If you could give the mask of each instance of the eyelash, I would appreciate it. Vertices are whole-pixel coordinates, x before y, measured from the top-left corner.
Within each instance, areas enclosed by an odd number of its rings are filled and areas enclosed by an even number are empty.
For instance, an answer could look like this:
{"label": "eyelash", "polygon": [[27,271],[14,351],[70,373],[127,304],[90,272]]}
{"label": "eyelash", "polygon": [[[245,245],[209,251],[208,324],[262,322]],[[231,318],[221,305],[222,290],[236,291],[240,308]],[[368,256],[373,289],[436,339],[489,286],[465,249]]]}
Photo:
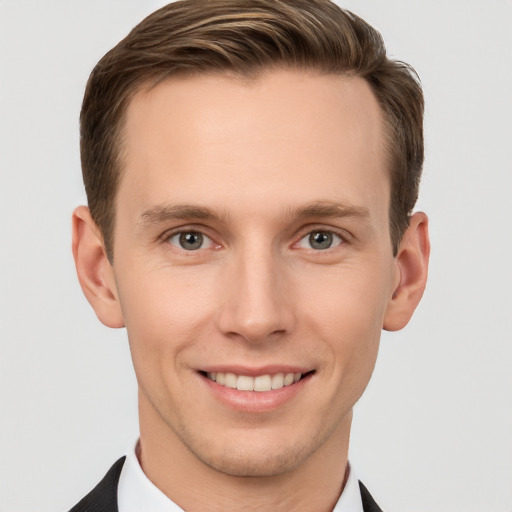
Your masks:
{"label": "eyelash", "polygon": [[[292,244],[291,248],[302,248],[314,253],[322,253],[338,247],[345,244],[349,241],[349,236],[344,232],[330,228],[321,227],[315,228],[308,227],[307,231],[303,230],[299,240]],[[177,250],[189,254],[201,251],[207,249],[217,249],[222,246],[217,243],[208,235],[204,232],[204,228],[200,228],[181,229],[178,231],[167,232],[160,238]],[[332,239],[332,245],[323,249],[316,249],[313,247],[304,247],[299,244],[309,237],[309,241],[314,234],[320,234],[329,235]],[[196,249],[184,249],[179,242],[179,237],[193,234],[203,237],[203,244]],[[203,247],[205,241],[211,247]],[[174,239],[177,239],[175,243],[170,242]]]}
{"label": "eyelash", "polygon": [[[193,253],[201,250],[213,248],[213,249],[221,247],[219,243],[218,245],[211,237],[204,233],[204,231],[200,229],[182,229],[178,231],[168,232],[162,236],[164,241],[172,246],[176,249],[188,253]],[[181,237],[185,235],[199,235],[203,239],[201,246],[195,249],[186,249],[180,245],[179,240],[180,236]],[[172,239],[177,239],[177,244],[172,243]],[[204,243],[206,243],[211,247],[203,247]]]}
{"label": "eyelash", "polygon": [[[336,231],[329,229],[314,229],[309,231],[296,242],[293,246],[298,246],[316,252],[323,252],[337,247],[346,243],[346,238]],[[330,242],[329,246],[321,249],[312,247],[311,248],[312,237],[316,235],[328,235],[328,242]],[[300,244],[305,240],[309,241],[310,247],[305,247]]]}

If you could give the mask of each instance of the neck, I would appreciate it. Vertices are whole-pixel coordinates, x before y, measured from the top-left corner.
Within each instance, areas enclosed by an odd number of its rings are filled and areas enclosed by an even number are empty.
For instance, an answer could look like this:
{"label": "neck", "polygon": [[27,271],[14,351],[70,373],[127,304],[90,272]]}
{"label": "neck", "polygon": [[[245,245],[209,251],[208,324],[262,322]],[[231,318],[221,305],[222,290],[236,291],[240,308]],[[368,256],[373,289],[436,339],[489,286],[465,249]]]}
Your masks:
{"label": "neck", "polygon": [[153,484],[175,503],[188,512],[210,511],[215,512],[270,510],[275,512],[302,511],[332,511],[343,489],[347,474],[348,445],[352,413],[347,415],[336,429],[315,452],[292,469],[281,474],[266,476],[235,476],[218,471],[205,463],[189,450],[175,433],[146,401],[139,398],[140,426],[141,433],[139,458],[143,471]]}

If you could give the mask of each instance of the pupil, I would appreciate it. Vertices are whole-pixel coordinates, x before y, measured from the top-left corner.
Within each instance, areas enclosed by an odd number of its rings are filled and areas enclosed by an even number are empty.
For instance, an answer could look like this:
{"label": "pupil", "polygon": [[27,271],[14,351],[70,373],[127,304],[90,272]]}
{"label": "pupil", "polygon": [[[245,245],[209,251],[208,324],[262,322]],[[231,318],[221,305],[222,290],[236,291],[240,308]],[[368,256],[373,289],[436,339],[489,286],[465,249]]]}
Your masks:
{"label": "pupil", "polygon": [[199,233],[190,232],[188,233],[184,233],[180,235],[180,244],[184,249],[191,250],[195,250],[199,249],[202,245],[203,241],[203,236]]}
{"label": "pupil", "polygon": [[309,238],[311,247],[315,249],[326,249],[331,247],[333,241],[333,237],[331,233],[325,232],[316,232],[311,234]]}

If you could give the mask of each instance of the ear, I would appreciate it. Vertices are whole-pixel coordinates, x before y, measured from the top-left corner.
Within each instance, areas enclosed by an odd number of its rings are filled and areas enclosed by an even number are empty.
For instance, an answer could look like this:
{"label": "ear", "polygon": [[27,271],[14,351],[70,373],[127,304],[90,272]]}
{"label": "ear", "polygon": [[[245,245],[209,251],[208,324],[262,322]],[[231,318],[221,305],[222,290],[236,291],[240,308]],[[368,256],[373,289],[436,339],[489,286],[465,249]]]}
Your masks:
{"label": "ear", "polygon": [[99,320],[108,327],[117,328],[125,326],[117,292],[112,266],[107,257],[101,233],[98,227],[92,218],[89,209],[85,206],[80,206],[73,211],[72,222],[72,249],[79,281],[86,298],[93,308]]}
{"label": "ear", "polygon": [[384,320],[383,329],[390,331],[400,330],[407,325],[423,294],[426,285],[430,247],[428,232],[428,218],[424,213],[418,212],[411,217],[410,224],[403,237],[395,261],[396,271],[394,292],[387,309]]}

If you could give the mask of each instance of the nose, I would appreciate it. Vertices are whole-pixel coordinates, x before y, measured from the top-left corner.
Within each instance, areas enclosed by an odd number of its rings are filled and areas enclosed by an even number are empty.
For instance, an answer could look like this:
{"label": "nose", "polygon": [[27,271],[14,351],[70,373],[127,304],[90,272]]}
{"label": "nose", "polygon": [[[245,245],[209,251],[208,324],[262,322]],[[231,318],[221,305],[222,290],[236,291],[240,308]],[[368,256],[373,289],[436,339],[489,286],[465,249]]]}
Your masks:
{"label": "nose", "polygon": [[219,327],[224,334],[233,337],[242,339],[249,343],[262,343],[287,334],[293,329],[294,317],[291,296],[291,284],[288,278],[284,262],[267,247],[262,250],[249,250],[241,251],[225,269],[223,280],[222,306],[219,318]]}

